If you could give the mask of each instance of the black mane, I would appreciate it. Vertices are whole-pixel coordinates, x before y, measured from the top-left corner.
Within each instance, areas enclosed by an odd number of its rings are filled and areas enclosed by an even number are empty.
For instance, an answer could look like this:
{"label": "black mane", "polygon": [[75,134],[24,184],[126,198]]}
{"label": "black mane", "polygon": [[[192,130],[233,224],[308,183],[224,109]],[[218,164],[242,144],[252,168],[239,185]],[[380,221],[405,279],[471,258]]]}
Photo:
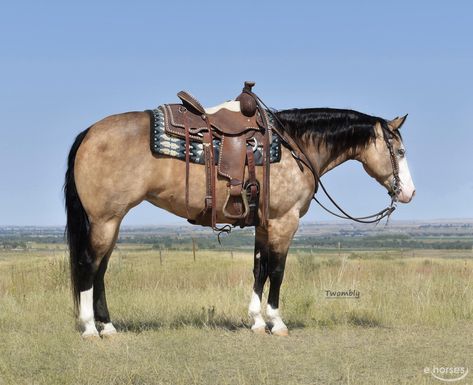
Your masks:
{"label": "black mane", "polygon": [[[292,109],[277,111],[276,114],[279,119],[285,125],[281,128],[294,138],[302,138],[307,135],[311,138],[316,137],[320,138],[336,152],[357,148],[361,148],[367,145],[371,140],[375,138],[375,124],[379,122],[382,126],[386,127],[386,120],[351,110],[326,108],[310,108],[306,109]],[[318,141],[320,146],[322,141]]]}

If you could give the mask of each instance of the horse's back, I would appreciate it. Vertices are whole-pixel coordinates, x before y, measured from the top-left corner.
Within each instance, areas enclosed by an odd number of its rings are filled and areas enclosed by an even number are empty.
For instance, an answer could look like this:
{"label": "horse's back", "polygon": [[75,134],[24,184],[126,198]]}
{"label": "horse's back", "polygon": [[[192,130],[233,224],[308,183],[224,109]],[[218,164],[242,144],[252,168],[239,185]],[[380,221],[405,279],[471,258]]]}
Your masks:
{"label": "horse's back", "polygon": [[[81,201],[92,220],[106,221],[112,217],[122,217],[132,208],[144,200],[184,218],[195,219],[202,210],[206,192],[205,175],[205,165],[190,163],[189,191],[191,192],[187,209],[185,199],[185,183],[186,167],[184,161],[169,156],[153,154],[150,149],[150,115],[146,112],[128,112],[107,117],[95,124],[91,127],[77,153],[75,165],[75,178]],[[306,211],[310,200],[310,192],[313,188],[313,182],[310,176],[300,172],[299,168],[287,149],[283,148],[280,162],[271,165],[271,207],[272,215],[281,215],[297,206],[297,202],[303,202],[303,207],[297,207],[297,211]],[[216,195],[218,208],[217,217],[220,222],[226,221],[220,209],[227,193],[227,181],[219,177],[217,181]],[[257,166],[256,175],[259,181],[262,177],[262,169]]]}

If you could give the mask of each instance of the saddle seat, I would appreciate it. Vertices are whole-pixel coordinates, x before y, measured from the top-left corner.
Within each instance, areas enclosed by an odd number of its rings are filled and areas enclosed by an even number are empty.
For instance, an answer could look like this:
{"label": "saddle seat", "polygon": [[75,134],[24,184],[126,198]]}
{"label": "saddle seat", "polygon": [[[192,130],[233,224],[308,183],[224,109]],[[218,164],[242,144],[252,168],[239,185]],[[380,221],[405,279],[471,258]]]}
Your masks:
{"label": "saddle seat", "polygon": [[[186,126],[188,128],[190,137],[198,141],[202,139],[202,133],[208,130],[207,118],[213,130],[214,135],[219,138],[223,135],[241,135],[253,131],[260,131],[263,124],[260,117],[256,114],[251,117],[244,116],[241,112],[232,111],[224,107],[211,114],[203,113],[194,111],[185,104],[168,104],[164,105],[166,112],[165,117],[169,119],[166,123],[169,132],[178,136],[185,137]],[[252,136],[251,134],[246,136]]]}
{"label": "saddle seat", "polygon": [[[215,174],[214,164],[217,164],[218,175],[228,179],[228,193],[222,209],[224,216],[234,223],[239,221],[241,226],[256,224],[259,195],[259,183],[256,179],[253,151],[259,144],[263,144],[263,156],[267,163],[263,162],[264,172],[269,176],[269,147],[270,129],[265,109],[260,108],[255,96],[252,92],[253,82],[246,82],[242,92],[234,101],[227,102],[212,108],[205,109],[197,99],[183,90],[178,95],[183,104],[166,104],[162,106],[164,114],[165,133],[186,139],[186,205],[188,204],[189,188],[189,144],[191,139],[203,143],[206,168],[207,189],[204,210],[194,222],[203,225],[210,225],[216,229]],[[215,163],[213,145],[213,137],[219,138],[221,142],[219,157]],[[264,184],[265,197],[269,192],[269,179]],[[249,177],[245,185],[245,169],[247,165]]]}
{"label": "saddle seat", "polygon": [[237,112],[241,113],[240,105],[240,101],[232,100],[231,100],[212,107],[207,107],[205,108],[205,112],[208,116],[215,113],[221,109],[225,109],[230,111]]}

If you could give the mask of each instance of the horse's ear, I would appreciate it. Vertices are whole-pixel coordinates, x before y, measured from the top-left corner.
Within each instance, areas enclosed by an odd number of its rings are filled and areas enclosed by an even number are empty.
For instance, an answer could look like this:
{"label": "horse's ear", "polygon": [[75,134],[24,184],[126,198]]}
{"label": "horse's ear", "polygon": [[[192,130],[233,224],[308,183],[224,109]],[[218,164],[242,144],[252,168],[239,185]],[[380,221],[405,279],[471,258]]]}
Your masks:
{"label": "horse's ear", "polygon": [[408,115],[407,113],[405,116],[401,117],[396,117],[396,118],[392,120],[387,122],[388,126],[390,130],[395,131],[400,129],[404,123]]}

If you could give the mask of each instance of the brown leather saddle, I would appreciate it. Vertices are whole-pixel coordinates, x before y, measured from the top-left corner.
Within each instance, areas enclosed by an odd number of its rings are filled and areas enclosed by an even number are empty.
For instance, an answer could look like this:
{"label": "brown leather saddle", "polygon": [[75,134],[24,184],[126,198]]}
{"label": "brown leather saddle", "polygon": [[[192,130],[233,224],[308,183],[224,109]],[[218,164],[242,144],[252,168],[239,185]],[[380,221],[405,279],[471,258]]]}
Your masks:
{"label": "brown leather saddle", "polygon": [[[217,206],[215,190],[217,175],[228,180],[228,191],[222,208],[222,212],[229,222],[244,227],[258,224],[258,208],[260,189],[260,182],[256,179],[255,164],[253,150],[262,144],[263,150],[263,177],[262,224],[266,223],[268,215],[269,200],[270,129],[267,113],[261,106],[256,96],[252,91],[255,82],[245,82],[243,91],[235,100],[239,102],[239,110],[225,108],[225,104],[220,108],[208,113],[198,100],[190,94],[184,91],[178,92],[178,97],[182,100],[182,104],[167,104],[163,105],[165,133],[185,139],[186,149],[186,209],[189,202],[189,185],[190,141],[203,142],[206,173],[206,195],[203,210],[196,219],[189,222],[204,225],[217,229],[216,210]],[[214,159],[213,138],[219,138],[221,145],[218,159]],[[245,181],[245,169],[249,171]]]}

